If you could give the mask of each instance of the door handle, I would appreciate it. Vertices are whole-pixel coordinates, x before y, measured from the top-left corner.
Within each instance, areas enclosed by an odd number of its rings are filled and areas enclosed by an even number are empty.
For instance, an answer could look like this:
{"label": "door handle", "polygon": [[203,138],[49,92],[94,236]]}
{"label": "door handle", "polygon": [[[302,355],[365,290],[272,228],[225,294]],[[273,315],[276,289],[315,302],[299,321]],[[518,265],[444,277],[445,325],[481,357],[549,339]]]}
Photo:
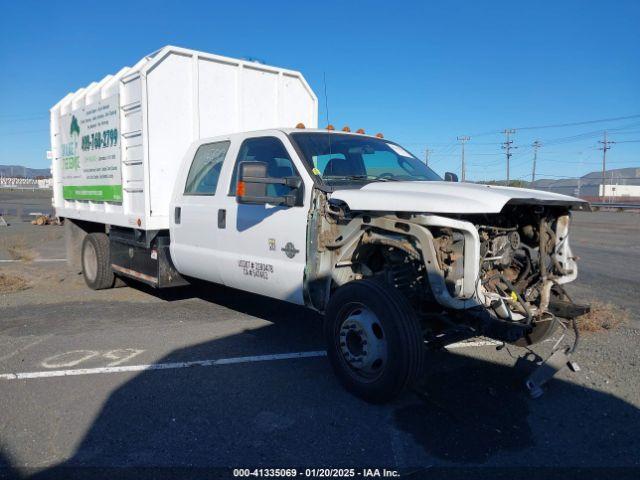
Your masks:
{"label": "door handle", "polygon": [[222,229],[226,228],[226,210],[224,209],[219,209],[218,212],[218,228]]}
{"label": "door handle", "polygon": [[180,224],[181,222],[181,207],[177,206],[175,208],[174,214],[174,218],[175,224]]}

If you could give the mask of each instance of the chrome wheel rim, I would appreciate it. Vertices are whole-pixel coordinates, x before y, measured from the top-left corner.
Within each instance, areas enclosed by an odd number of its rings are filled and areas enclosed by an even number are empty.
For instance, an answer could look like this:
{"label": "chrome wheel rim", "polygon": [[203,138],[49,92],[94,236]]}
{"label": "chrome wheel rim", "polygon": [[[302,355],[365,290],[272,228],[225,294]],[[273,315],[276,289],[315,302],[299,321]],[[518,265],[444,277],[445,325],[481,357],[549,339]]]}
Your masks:
{"label": "chrome wheel rim", "polygon": [[387,363],[387,342],[384,330],[377,316],[369,309],[363,305],[350,305],[340,325],[339,332],[339,349],[342,359],[353,373],[367,380],[374,380],[381,375]]}
{"label": "chrome wheel rim", "polygon": [[87,279],[91,282],[95,281],[97,274],[98,267],[97,264],[97,254],[95,248],[93,244],[87,241],[84,251],[84,260],[83,258],[84,273]]}

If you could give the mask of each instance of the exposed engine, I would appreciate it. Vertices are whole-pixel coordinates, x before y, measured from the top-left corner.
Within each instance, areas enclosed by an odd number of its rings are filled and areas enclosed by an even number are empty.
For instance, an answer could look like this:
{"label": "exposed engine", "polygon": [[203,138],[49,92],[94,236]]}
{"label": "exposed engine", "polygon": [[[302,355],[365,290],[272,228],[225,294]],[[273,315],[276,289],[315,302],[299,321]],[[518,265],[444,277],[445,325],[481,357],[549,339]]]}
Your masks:
{"label": "exposed engine", "polygon": [[561,286],[575,279],[578,271],[568,243],[569,207],[560,205],[516,204],[506,205],[499,213],[438,216],[397,212],[393,215],[373,215],[351,211],[339,202],[330,205],[322,222],[318,247],[319,255],[309,269],[309,294],[320,304],[326,296],[322,289],[329,277],[334,287],[365,278],[375,278],[400,290],[429,328],[436,326],[432,331],[451,331],[486,336],[504,341],[514,342],[524,338],[528,344],[536,343],[553,332],[562,318],[573,318],[580,313]]}
{"label": "exposed engine", "polygon": [[[480,265],[477,289],[479,300],[501,320],[530,324],[548,315],[550,298],[562,290],[558,279],[568,277],[573,273],[570,266],[573,262],[569,249],[565,247],[568,228],[568,215],[566,210],[529,206],[520,206],[498,215],[485,215],[465,219],[473,222],[478,230],[480,245]],[[452,296],[458,295],[462,281],[464,257],[464,240],[461,234],[449,229],[439,229],[434,235],[439,264],[444,273],[447,287]]]}

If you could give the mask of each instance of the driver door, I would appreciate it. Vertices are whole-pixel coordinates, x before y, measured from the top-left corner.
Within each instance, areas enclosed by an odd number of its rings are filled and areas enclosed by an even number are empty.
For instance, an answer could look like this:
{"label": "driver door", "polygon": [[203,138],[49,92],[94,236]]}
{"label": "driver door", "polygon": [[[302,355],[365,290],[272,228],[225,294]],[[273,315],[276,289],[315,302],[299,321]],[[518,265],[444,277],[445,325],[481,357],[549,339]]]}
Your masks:
{"label": "driver door", "polygon": [[[228,286],[303,305],[303,281],[306,262],[307,220],[312,182],[302,165],[297,165],[293,160],[299,161],[286,136],[279,131],[270,136],[246,138],[241,145],[231,173],[228,196],[221,200],[220,208],[224,210],[225,226],[219,230],[218,255],[223,281]],[[301,177],[305,190],[303,205],[290,207],[267,204],[239,204],[236,199],[236,183],[239,163],[245,161],[259,161],[268,164],[268,176],[279,178],[295,176]],[[268,185],[268,195],[278,196],[286,195],[290,187],[283,185]]]}

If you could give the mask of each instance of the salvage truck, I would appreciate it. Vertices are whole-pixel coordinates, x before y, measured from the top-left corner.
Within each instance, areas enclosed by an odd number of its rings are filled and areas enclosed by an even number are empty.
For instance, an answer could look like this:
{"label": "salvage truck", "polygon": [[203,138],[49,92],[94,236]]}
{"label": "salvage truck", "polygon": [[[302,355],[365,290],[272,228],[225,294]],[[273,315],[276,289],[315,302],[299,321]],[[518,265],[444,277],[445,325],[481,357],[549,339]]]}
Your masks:
{"label": "salvage truck", "polygon": [[[128,278],[159,288],[185,285],[196,280],[225,286],[305,306],[324,315],[324,333],[329,361],[346,389],[373,403],[390,400],[416,381],[431,349],[479,336],[528,347],[567,330],[582,307],[573,303],[562,287],[577,277],[577,264],[569,244],[570,210],[589,208],[578,198],[534,190],[457,182],[457,176],[447,172],[444,179],[396,142],[360,131],[317,129],[317,97],[300,72],[169,46],[64,98],[51,109],[54,193],[53,202],[57,216],[64,219],[68,259],[92,289],[107,289]],[[529,380],[529,389],[539,389],[534,380]],[[560,353],[565,362],[568,349]]]}

